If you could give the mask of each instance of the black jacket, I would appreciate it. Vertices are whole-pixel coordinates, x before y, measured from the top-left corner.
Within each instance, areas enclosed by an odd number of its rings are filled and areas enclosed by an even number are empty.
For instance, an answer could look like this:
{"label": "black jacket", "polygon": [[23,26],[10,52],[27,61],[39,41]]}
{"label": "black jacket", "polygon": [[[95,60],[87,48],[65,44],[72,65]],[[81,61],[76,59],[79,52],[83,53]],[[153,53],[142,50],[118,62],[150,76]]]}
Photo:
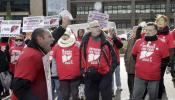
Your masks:
{"label": "black jacket", "polygon": [[0,49],[0,72],[3,72],[8,71],[9,67],[7,56],[5,52],[2,52]]}
{"label": "black jacket", "polygon": [[[110,66],[110,71],[113,72],[114,72],[114,71],[118,64],[117,62],[117,58],[114,50],[111,44],[110,43],[103,34],[105,33],[101,33],[100,37],[102,42],[101,48],[102,48],[106,45],[109,47],[111,55],[112,55],[112,62]],[[89,38],[91,34],[92,33],[87,33],[83,38],[81,43],[80,50],[80,57],[82,61],[82,56],[85,60],[86,58],[86,50]],[[108,60],[107,58],[106,60]]]}

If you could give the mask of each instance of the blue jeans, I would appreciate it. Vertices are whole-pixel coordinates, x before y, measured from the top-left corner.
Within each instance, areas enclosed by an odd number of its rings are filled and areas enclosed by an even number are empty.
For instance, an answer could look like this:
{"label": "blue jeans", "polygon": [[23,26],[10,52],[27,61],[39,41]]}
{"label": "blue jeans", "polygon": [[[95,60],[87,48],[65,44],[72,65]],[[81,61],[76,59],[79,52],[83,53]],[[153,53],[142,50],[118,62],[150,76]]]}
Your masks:
{"label": "blue jeans", "polygon": [[55,100],[56,97],[57,99],[58,100],[62,100],[62,97],[60,91],[60,83],[58,79],[59,78],[54,78],[56,77],[52,78],[52,91],[53,95],[52,93],[53,97],[53,100]]}

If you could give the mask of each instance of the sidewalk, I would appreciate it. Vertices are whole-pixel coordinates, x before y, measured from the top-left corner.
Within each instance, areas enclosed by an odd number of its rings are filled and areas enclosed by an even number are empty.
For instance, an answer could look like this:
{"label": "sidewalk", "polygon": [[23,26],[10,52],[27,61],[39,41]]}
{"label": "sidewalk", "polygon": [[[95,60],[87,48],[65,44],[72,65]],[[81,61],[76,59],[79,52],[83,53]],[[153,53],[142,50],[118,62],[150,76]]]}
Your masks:
{"label": "sidewalk", "polygon": [[[125,100],[129,99],[129,94],[127,82],[127,74],[125,69],[124,60],[123,56],[120,57],[120,63],[121,61],[120,65],[121,73],[121,79],[123,91],[122,90],[121,95],[118,96],[113,99],[116,100]],[[167,94],[167,98],[165,94],[164,95],[162,100],[167,100],[168,97],[168,100],[175,100],[175,87],[174,89],[173,84],[171,80],[171,75],[169,74],[165,74],[164,83],[165,81],[165,86]],[[148,98],[147,96],[146,99],[144,100],[148,100],[147,98]]]}

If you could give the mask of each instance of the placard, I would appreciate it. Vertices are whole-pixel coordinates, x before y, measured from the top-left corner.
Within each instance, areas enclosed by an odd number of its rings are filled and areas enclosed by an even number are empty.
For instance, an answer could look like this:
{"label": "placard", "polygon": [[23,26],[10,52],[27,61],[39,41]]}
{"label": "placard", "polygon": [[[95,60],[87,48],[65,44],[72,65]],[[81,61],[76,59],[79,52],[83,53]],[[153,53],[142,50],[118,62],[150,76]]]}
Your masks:
{"label": "placard", "polygon": [[54,15],[56,16],[46,16],[44,22],[44,27],[55,27],[59,25],[59,15]]}
{"label": "placard", "polygon": [[20,35],[21,24],[21,20],[3,20],[1,24],[0,35],[0,37],[14,37],[18,35]]}
{"label": "placard", "polygon": [[37,29],[35,28],[40,28],[44,27],[44,16],[35,16],[33,17],[24,17],[23,20],[23,32],[33,32],[33,30]]}
{"label": "placard", "polygon": [[45,75],[47,85],[48,99],[48,100],[52,100],[52,89],[51,76],[50,62],[49,58],[50,54],[49,53],[42,58],[44,67]]}
{"label": "placard", "polygon": [[107,14],[102,13],[98,11],[91,11],[93,12],[89,13],[88,18],[88,22],[90,22],[94,20],[98,20],[99,22],[101,27],[103,28],[107,28],[108,26],[109,15]]}

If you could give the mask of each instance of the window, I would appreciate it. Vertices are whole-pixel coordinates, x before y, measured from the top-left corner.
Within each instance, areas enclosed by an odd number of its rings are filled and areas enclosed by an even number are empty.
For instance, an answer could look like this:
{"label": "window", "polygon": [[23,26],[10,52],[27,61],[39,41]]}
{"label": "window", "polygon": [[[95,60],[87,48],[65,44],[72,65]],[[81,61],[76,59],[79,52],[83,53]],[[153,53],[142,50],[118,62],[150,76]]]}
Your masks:
{"label": "window", "polygon": [[104,5],[104,12],[110,14],[122,14],[131,13],[131,5],[111,5],[113,6],[109,5],[111,6],[106,5],[105,7]]}
{"label": "window", "polygon": [[135,12],[138,13],[152,13],[150,12],[155,13],[164,13],[165,11],[165,4],[157,4],[149,5],[151,4],[147,4],[145,5],[136,5],[135,8],[136,9]]}
{"label": "window", "polygon": [[92,10],[93,12],[93,7],[91,6],[77,6],[77,15],[89,14]]}

